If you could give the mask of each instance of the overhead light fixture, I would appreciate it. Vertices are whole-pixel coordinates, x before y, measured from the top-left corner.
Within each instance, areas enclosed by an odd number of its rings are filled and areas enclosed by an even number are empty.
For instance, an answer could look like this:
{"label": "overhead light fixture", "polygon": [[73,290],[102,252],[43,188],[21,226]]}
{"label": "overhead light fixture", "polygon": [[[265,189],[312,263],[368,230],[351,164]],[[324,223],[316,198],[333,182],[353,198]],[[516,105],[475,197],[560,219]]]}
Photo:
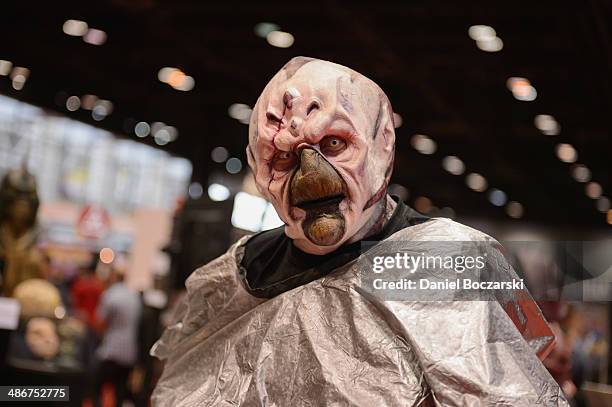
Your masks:
{"label": "overhead light fixture", "polygon": [[268,43],[274,47],[283,48],[287,48],[292,46],[294,42],[294,38],[292,34],[282,31],[272,31],[267,34],[266,38]]}
{"label": "overhead light fixture", "polygon": [[572,163],[576,161],[578,157],[577,151],[575,149],[571,144],[563,143],[559,143],[561,144],[557,144],[555,148],[558,159],[564,162],[568,163]]}
{"label": "overhead light fixture", "polygon": [[498,52],[502,50],[503,48],[503,42],[499,37],[495,37],[495,38],[489,40],[477,41],[476,42],[477,47],[481,50],[487,52]]}
{"label": "overhead light fixture", "polygon": [[107,38],[107,34],[103,31],[98,29],[90,28],[83,37],[83,41],[89,44],[94,45],[98,45],[96,46],[102,45],[106,42]]}
{"label": "overhead light fixture", "polygon": [[151,129],[148,123],[142,121],[137,123],[134,127],[134,132],[138,137],[143,138],[149,135],[151,130]]}
{"label": "overhead light fixture", "polygon": [[99,98],[95,95],[90,94],[86,94],[81,97],[81,105],[83,109],[88,110],[92,110],[98,101]]}
{"label": "overhead light fixture", "polygon": [[70,19],[65,21],[62,28],[64,33],[71,36],[81,36],[85,35],[88,31],[88,24],[80,20]]}
{"label": "overhead light fixture", "polygon": [[604,196],[602,196],[597,200],[596,204],[597,210],[603,213],[605,213],[610,210],[611,206],[611,202],[610,199]]}
{"label": "overhead light fixture", "polygon": [[188,91],[193,89],[195,85],[195,81],[193,77],[186,75],[184,72],[177,68],[171,67],[162,67],[158,72],[158,78],[162,83],[166,83],[172,87],[176,90],[183,91]]}
{"label": "overhead light fixture", "polygon": [[437,149],[436,143],[432,139],[427,136],[420,134],[415,134],[411,139],[411,144],[419,153],[429,155],[434,153]]}
{"label": "overhead light fixture", "polygon": [[154,138],[155,143],[161,146],[165,145],[171,142],[176,140],[178,136],[178,130],[173,126],[169,126],[162,122],[154,122],[151,128],[151,133]]}
{"label": "overhead light fixture", "polygon": [[213,201],[217,201],[217,202],[226,200],[230,197],[231,193],[228,187],[224,185],[217,183],[212,183],[208,188],[208,194],[209,198]]}
{"label": "overhead light fixture", "polygon": [[75,111],[79,109],[81,105],[81,102],[78,96],[73,95],[73,96],[68,97],[66,101],[66,109],[70,111]]}
{"label": "overhead light fixture", "polygon": [[491,26],[485,25],[474,25],[468,28],[468,36],[475,41],[481,41],[493,39],[497,36],[496,32]]}
{"label": "overhead light fixture", "polygon": [[494,206],[498,206],[500,207],[505,205],[507,201],[507,197],[506,193],[498,189],[495,189],[495,188],[490,191],[489,196],[489,200]]}
{"label": "overhead light fixture", "polygon": [[545,114],[541,114],[536,116],[534,120],[534,124],[543,134],[548,135],[558,135],[560,132],[560,126],[556,119],[551,115]]}
{"label": "overhead light fixture", "polygon": [[574,179],[579,182],[586,182],[590,181],[591,177],[591,171],[584,165],[580,164],[576,164],[571,167],[571,174]]}
{"label": "overhead light fixture", "polygon": [[507,80],[507,87],[512,93],[515,99],[522,101],[531,101],[535,100],[537,96],[537,92],[528,79],[520,77],[512,77]]}
{"label": "overhead light fixture", "polygon": [[486,179],[481,175],[477,173],[469,173],[466,178],[466,183],[469,188],[477,192],[482,192],[486,190],[488,185]]}
{"label": "overhead light fixture", "polygon": [[276,24],[268,22],[263,22],[256,24],[254,28],[254,31],[256,35],[262,38],[266,38],[269,33],[280,30],[280,26]]}
{"label": "overhead light fixture", "polygon": [[12,81],[12,85],[15,90],[22,90],[30,74],[30,70],[27,68],[19,66],[14,66],[10,73],[10,77]]}
{"label": "overhead light fixture", "polygon": [[3,76],[7,76],[11,71],[13,65],[11,61],[5,60],[0,60],[0,75]]}
{"label": "overhead light fixture", "polygon": [[462,160],[455,156],[446,156],[442,161],[442,165],[445,170],[454,175],[462,175],[465,170],[465,165]]}
{"label": "overhead light fixture", "polygon": [[397,113],[393,113],[393,118],[394,128],[398,128],[402,126],[403,122],[402,116],[401,115]]}
{"label": "overhead light fixture", "polygon": [[497,36],[496,32],[492,27],[485,25],[475,25],[470,27],[468,31],[468,35],[475,41],[478,48],[483,51],[488,52],[497,52],[503,49],[503,41]]}
{"label": "overhead light fixture", "polygon": [[226,166],[226,170],[231,174],[235,174],[239,173],[242,169],[242,164],[241,160],[235,157],[234,157],[227,159]]}
{"label": "overhead light fixture", "polygon": [[26,81],[26,77],[20,74],[16,75],[15,75],[12,80],[12,86],[15,90],[19,90],[23,89],[24,86]]}
{"label": "overhead light fixture", "polygon": [[511,217],[517,219],[522,217],[524,212],[524,208],[523,205],[518,202],[514,201],[510,201],[506,206],[506,213]]}
{"label": "overhead light fixture", "polygon": [[203,189],[202,185],[198,182],[194,182],[189,185],[188,190],[188,195],[193,199],[199,199],[203,194]]}
{"label": "overhead light fixture", "polygon": [[228,150],[224,147],[220,146],[216,146],[211,152],[211,158],[214,162],[219,163],[225,162],[228,158]]}
{"label": "overhead light fixture", "polygon": [[250,116],[251,118],[252,111],[251,107],[245,104],[241,103],[233,103],[228,109],[228,115],[244,124],[249,124]]}
{"label": "overhead light fixture", "polygon": [[603,191],[601,186],[599,183],[595,182],[589,182],[585,187],[585,192],[588,197],[592,199],[599,199],[601,196]]}

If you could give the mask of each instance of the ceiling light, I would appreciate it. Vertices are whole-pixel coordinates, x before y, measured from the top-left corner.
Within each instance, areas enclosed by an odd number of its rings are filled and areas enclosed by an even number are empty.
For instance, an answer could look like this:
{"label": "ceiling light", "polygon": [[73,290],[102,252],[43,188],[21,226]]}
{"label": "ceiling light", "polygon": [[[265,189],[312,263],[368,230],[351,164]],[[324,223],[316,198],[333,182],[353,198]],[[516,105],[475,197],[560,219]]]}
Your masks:
{"label": "ceiling light", "polygon": [[136,124],[134,128],[134,132],[138,137],[143,138],[150,134],[151,129],[148,123],[141,121]]}
{"label": "ceiling light", "polygon": [[92,110],[97,102],[99,98],[95,95],[87,94],[81,97],[81,105],[83,109],[88,110]]}
{"label": "ceiling light", "polygon": [[540,114],[535,117],[534,122],[535,126],[545,135],[558,135],[560,132],[560,125],[553,116],[545,114]]}
{"label": "ceiling light", "polygon": [[9,74],[13,65],[11,61],[5,60],[0,60],[0,74],[1,76],[5,76]]}
{"label": "ceiling light", "polygon": [[155,143],[161,146],[168,144],[170,141],[170,135],[166,128],[163,128],[154,133],[154,137]]}
{"label": "ceiling light", "polygon": [[442,165],[445,170],[454,175],[462,175],[465,170],[465,166],[462,160],[455,156],[446,156],[442,161]]}
{"label": "ceiling light", "polygon": [[228,157],[228,152],[226,148],[221,146],[219,146],[214,148],[211,152],[211,157],[214,162],[221,163],[226,161]]}
{"label": "ceiling light", "polygon": [[487,183],[486,179],[481,175],[477,173],[471,173],[467,175],[466,179],[466,183],[469,188],[473,190],[478,192],[482,192],[486,189],[488,184]]}
{"label": "ceiling light", "polygon": [[596,182],[589,182],[585,187],[585,192],[588,197],[592,199],[597,199],[601,197],[602,193],[602,188],[600,184]]}
{"label": "ceiling light", "polygon": [[185,75],[180,83],[172,87],[176,90],[183,91],[189,91],[193,89],[195,85],[195,81],[193,77],[186,75]]}
{"label": "ceiling light", "polygon": [[228,112],[229,116],[243,123],[248,124],[250,117],[252,113],[252,109],[248,105],[240,103],[234,103],[228,108]]}
{"label": "ceiling light", "polygon": [[506,212],[510,217],[515,218],[519,218],[523,216],[524,210],[523,205],[517,202],[513,201],[510,201],[506,207]]}
{"label": "ceiling light", "polygon": [[93,29],[93,28],[88,30],[86,34],[83,37],[83,41],[89,44],[96,45],[101,45],[105,43],[107,38],[107,34],[103,31],[98,29]]}
{"label": "ceiling light", "polygon": [[476,41],[477,47],[481,50],[487,52],[498,52],[502,50],[503,48],[503,41],[498,37],[496,37],[491,39],[481,40]]}
{"label": "ceiling light", "polygon": [[195,85],[195,81],[193,77],[186,75],[184,72],[177,68],[169,67],[162,67],[158,72],[158,78],[161,82],[166,83],[172,87],[176,90],[184,91],[188,91],[193,89]]}
{"label": "ceiling light", "polygon": [[212,183],[208,188],[208,194],[209,198],[213,201],[224,201],[229,198],[231,194],[229,189],[224,185],[216,183]]}
{"label": "ceiling light", "polygon": [[12,85],[15,90],[20,90],[24,87],[26,80],[26,79],[23,75],[19,74],[20,75],[16,75],[12,80]]}
{"label": "ceiling light", "polygon": [[232,157],[227,160],[226,165],[226,170],[231,174],[236,174],[240,172],[242,168],[242,163],[239,158]]}
{"label": "ceiling light", "polygon": [[200,198],[203,194],[203,189],[202,185],[198,182],[194,182],[189,185],[188,189],[188,193],[191,199],[196,199]]}
{"label": "ceiling light", "polygon": [[78,96],[72,96],[68,97],[66,101],[66,106],[67,110],[71,111],[75,111],[79,109],[80,107],[80,100]]}
{"label": "ceiling light", "polygon": [[591,177],[591,173],[589,169],[584,165],[580,164],[576,164],[571,167],[571,174],[574,179],[579,182],[586,182],[590,181]]}
{"label": "ceiling light", "polygon": [[596,204],[597,210],[603,213],[605,213],[610,210],[611,206],[611,202],[609,198],[602,196],[597,200]]}
{"label": "ceiling light", "polygon": [[411,142],[412,146],[419,152],[423,154],[427,154],[427,155],[435,153],[437,146],[435,142],[430,138],[421,134],[417,134],[412,137]]}
{"label": "ceiling light", "polygon": [[507,201],[507,197],[506,193],[498,189],[492,189],[489,194],[489,200],[493,205],[498,206],[500,207],[505,205]]}
{"label": "ceiling light", "polygon": [[568,163],[572,163],[576,161],[578,156],[577,152],[572,145],[565,143],[560,143],[555,148],[558,159],[564,162]]}
{"label": "ceiling light", "polygon": [[537,96],[537,92],[535,88],[531,85],[530,81],[525,78],[519,77],[512,77],[507,80],[507,87],[512,93],[515,99],[522,101],[531,101],[535,100]]}
{"label": "ceiling light", "polygon": [[401,115],[397,113],[393,113],[393,116],[394,128],[398,128],[402,126],[403,122],[402,116]]}
{"label": "ceiling light", "polygon": [[490,39],[496,38],[496,32],[491,26],[483,25],[473,25],[468,29],[468,34],[473,40],[478,41],[482,41]]}
{"label": "ceiling light", "polygon": [[262,22],[255,25],[254,30],[255,34],[260,37],[265,38],[266,38],[269,33],[280,30],[280,26],[276,24],[268,22]]}
{"label": "ceiling light", "polygon": [[178,131],[176,127],[172,126],[167,126],[164,128],[168,133],[170,143],[171,142],[175,141],[178,137]]}
{"label": "ceiling light", "polygon": [[177,68],[169,67],[162,67],[158,72],[158,80],[164,83],[167,83],[170,77],[174,72],[179,71]]}
{"label": "ceiling light", "polygon": [[99,113],[105,115],[110,115],[112,112],[114,107],[112,102],[108,100],[99,99],[96,103],[93,110],[98,110]]}
{"label": "ceiling light", "polygon": [[28,78],[30,74],[30,70],[27,68],[19,66],[15,66],[12,70],[10,74],[10,79],[14,79],[18,76],[20,76],[26,79]]}
{"label": "ceiling light", "polygon": [[85,35],[88,31],[88,24],[83,21],[71,19],[65,21],[63,25],[63,32],[68,35],[73,36],[81,36]]}
{"label": "ceiling light", "polygon": [[268,33],[266,37],[267,40],[270,45],[281,48],[287,48],[294,44],[294,38],[292,34],[286,32],[280,31],[273,31]]}

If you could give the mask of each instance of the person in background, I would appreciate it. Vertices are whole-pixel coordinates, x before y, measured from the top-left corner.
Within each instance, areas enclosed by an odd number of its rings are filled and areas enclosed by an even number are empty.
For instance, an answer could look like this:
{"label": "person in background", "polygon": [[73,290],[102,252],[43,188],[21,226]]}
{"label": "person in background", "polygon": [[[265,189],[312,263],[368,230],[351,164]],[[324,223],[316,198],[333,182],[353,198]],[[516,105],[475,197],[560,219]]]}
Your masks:
{"label": "person in background", "polygon": [[107,282],[108,287],[102,296],[98,309],[97,315],[104,329],[101,343],[96,353],[97,362],[94,374],[95,379],[94,390],[94,406],[101,406],[100,395],[103,385],[108,382],[112,383],[115,391],[115,406],[121,406],[127,392],[127,385],[128,377],[138,358],[138,327],[141,310],[141,301],[138,293],[132,290],[125,284],[123,268],[115,266],[110,271]]}
{"label": "person in background", "polygon": [[76,315],[86,322],[89,327],[97,331],[99,330],[98,322],[96,316],[96,312],[104,287],[102,281],[97,277],[96,272],[98,262],[98,258],[97,254],[92,254],[92,260],[86,266],[81,269],[80,274],[74,282],[71,289],[72,299],[72,305]]}

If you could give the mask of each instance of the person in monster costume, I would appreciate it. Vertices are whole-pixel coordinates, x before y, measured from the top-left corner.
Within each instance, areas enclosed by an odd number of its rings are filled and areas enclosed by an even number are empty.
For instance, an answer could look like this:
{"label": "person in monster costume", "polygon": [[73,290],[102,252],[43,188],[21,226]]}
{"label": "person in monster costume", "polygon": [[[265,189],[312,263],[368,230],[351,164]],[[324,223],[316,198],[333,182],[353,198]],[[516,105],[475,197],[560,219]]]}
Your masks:
{"label": "person in monster costume", "polygon": [[195,271],[187,280],[187,294],[176,310],[173,321],[151,351],[166,364],[151,400],[155,406],[288,406],[341,405],[362,406],[567,405],[561,391],[540,361],[550,350],[555,339],[534,302],[525,290],[481,301],[414,301],[379,297],[364,289],[367,274],[372,271],[364,260],[374,249],[388,243],[404,249],[414,243],[430,241],[486,242],[483,256],[487,257],[485,272],[514,277],[498,243],[487,235],[448,219],[424,217],[387,192],[394,161],[395,136],[392,107],[384,92],[373,81],[345,66],[301,56],[288,62],[269,82],[255,105],[250,121],[247,156],[259,193],[273,204],[285,226],[240,239],[223,255]]}

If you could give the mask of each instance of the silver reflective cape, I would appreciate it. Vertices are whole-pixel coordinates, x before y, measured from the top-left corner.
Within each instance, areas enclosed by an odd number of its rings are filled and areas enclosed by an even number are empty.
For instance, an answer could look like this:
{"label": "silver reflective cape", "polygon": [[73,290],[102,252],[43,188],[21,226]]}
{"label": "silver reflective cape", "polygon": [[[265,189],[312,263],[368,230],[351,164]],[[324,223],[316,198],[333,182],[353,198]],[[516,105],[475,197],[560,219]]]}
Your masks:
{"label": "silver reflective cape", "polygon": [[[552,335],[531,297],[495,301],[385,301],[365,294],[360,287],[360,261],[351,262],[327,276],[269,299],[252,297],[244,287],[238,270],[244,250],[245,237],[222,256],[194,272],[187,281],[187,295],[177,311],[174,324],[167,329],[151,351],[153,355],[165,360],[165,369],[152,397],[154,406],[490,406],[567,406],[558,386],[539,361],[552,345]],[[495,240],[480,232],[446,219],[433,220],[398,231],[386,240],[391,242],[444,240],[451,241]],[[499,267],[513,273],[498,250],[491,249]]]}

